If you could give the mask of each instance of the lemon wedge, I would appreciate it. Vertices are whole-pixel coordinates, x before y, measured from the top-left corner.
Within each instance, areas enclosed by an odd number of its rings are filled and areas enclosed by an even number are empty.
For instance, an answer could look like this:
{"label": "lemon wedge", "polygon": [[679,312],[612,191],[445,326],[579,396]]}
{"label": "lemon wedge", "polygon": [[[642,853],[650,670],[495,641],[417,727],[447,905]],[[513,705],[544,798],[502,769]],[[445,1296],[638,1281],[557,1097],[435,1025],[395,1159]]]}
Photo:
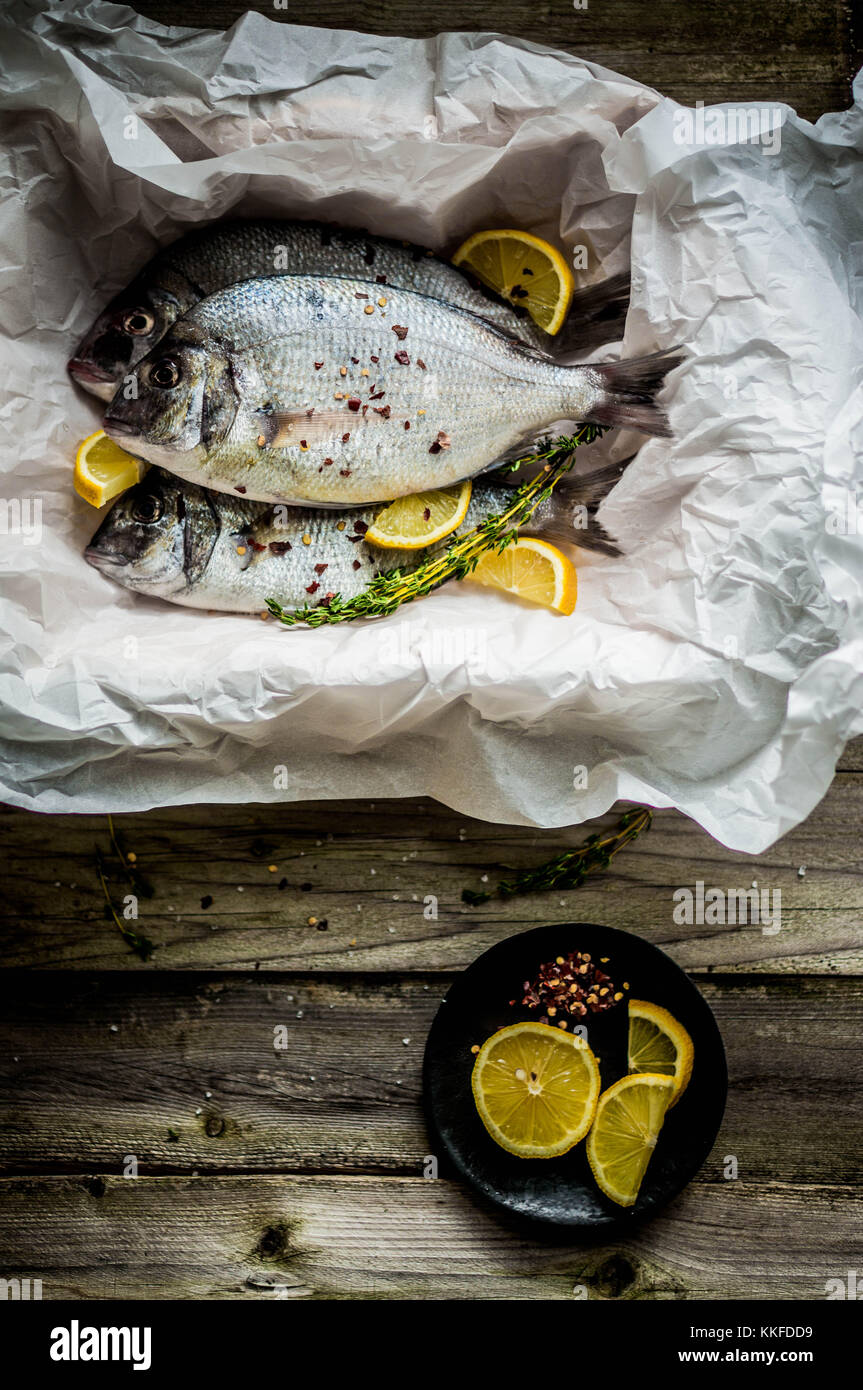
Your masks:
{"label": "lemon wedge", "polygon": [[627,1076],[616,1082],[600,1096],[594,1121],[586,1145],[587,1157],[596,1182],[602,1192],[618,1205],[628,1207],[635,1203],[664,1121],[674,1084],[669,1076],[643,1074]]}
{"label": "lemon wedge", "polygon": [[561,551],[547,542],[532,538],[519,538],[501,551],[489,550],[483,553],[476,567],[468,577],[475,582],[507,592],[530,602],[567,615],[573,613],[577,597],[577,578],[575,566]]}
{"label": "lemon wedge", "polygon": [[451,487],[414,494],[397,499],[377,515],[373,524],[365,534],[365,541],[380,548],[399,549],[417,549],[424,548],[444,538],[455,530],[465,518],[471,497],[472,485],[469,479]]}
{"label": "lemon wedge", "polygon": [[149,465],[129,454],[106,435],[105,431],[100,429],[83,440],[78,448],[75,461],[74,486],[76,493],[95,507],[102,507],[128,488],[141,481]]}
{"label": "lemon wedge", "polygon": [[628,1065],[630,1072],[666,1075],[672,1078],[674,1087],[668,1108],[675,1104],[687,1086],[691,1076],[694,1057],[694,1048],[689,1034],[665,1008],[649,1002],[634,999],[629,1001]]}
{"label": "lemon wedge", "polygon": [[480,231],[466,240],[452,256],[453,264],[471,272],[484,284],[515,305],[523,307],[540,328],[552,336],[559,331],[569,310],[575,286],[573,274],[563,254],[549,243],[530,233],[514,229]]}

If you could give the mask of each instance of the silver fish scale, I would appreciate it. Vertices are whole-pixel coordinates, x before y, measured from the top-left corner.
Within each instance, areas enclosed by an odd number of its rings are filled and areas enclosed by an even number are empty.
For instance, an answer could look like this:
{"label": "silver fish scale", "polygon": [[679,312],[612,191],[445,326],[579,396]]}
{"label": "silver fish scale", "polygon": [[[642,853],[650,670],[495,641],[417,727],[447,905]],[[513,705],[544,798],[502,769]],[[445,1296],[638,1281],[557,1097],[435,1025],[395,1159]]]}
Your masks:
{"label": "silver fish scale", "polygon": [[189,234],[156,256],[152,269],[177,272],[202,295],[209,295],[236,281],[278,273],[355,278],[380,283],[384,294],[388,288],[401,288],[436,297],[483,316],[508,333],[514,334],[539,350],[547,351],[553,340],[524,315],[475,288],[460,271],[422,247],[353,230],[328,227],[322,224],[264,220],[227,222]]}
{"label": "silver fish scale", "polygon": [[[350,280],[281,277],[240,283],[198,304],[159,346],[158,353],[170,352],[170,337],[228,357],[240,405],[226,437],[190,454],[155,460],[191,481],[226,492],[241,490],[260,500],[344,506],[391,499],[424,489],[442,487],[483,471],[510,448],[556,418],[587,419],[603,390],[591,368],[563,368],[514,344],[471,315],[411,291],[388,291],[369,300],[369,284]],[[297,417],[279,427],[278,416],[287,412]],[[394,324],[408,331],[404,338],[393,331]]]}

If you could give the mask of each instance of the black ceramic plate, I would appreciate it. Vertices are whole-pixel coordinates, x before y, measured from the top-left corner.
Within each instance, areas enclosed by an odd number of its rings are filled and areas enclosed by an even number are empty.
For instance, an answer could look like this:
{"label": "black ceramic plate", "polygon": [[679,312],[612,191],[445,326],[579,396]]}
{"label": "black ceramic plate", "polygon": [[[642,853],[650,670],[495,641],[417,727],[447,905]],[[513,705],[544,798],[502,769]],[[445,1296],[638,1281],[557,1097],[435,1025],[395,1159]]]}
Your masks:
{"label": "black ceramic plate", "polygon": [[[458,1174],[487,1198],[516,1217],[555,1226],[604,1232],[654,1214],[690,1181],[712,1149],[723,1115],[727,1089],[727,1072],[723,1044],[710,1008],[686,974],[665,954],[636,935],[603,926],[579,923],[541,928],[511,937],[483,954],[454,982],[432,1025],[425,1052],[424,1095],[434,1151],[448,1157]],[[574,950],[589,951],[595,961],[608,956],[607,970],[617,985],[629,982],[628,996],[664,1005],[688,1031],[694,1044],[694,1066],[689,1086],[667,1117],[634,1207],[623,1209],[603,1196],[591,1175],[583,1141],[562,1158],[528,1161],[508,1154],[490,1138],[477,1114],[471,1090],[474,1044],[481,1045],[499,1027],[538,1017],[538,1012],[507,1001],[521,998],[523,981],[535,977],[539,965]],[[599,1058],[603,1091],[627,1071],[627,1013],[624,1001],[618,1008],[586,1019],[589,1043]]]}

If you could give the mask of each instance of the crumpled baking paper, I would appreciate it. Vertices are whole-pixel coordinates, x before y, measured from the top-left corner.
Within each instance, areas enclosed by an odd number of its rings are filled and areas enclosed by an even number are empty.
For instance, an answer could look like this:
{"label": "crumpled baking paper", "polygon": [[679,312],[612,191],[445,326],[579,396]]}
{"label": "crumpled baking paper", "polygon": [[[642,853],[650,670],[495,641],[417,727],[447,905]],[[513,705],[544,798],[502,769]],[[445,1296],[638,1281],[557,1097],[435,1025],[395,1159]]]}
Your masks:
{"label": "crumpled baking paper", "polygon": [[[6,801],[48,812],[133,810],[184,803],[430,795],[464,813],[499,822],[554,826],[595,817],[621,798],[682,809],[729,847],[759,852],[804,818],[825,792],[846,738],[863,730],[863,563],[855,509],[863,443],[862,80],[852,109],[811,124],[768,102],[740,120],[730,107],[688,111],[650,89],[577,58],[492,33],[460,33],[419,41],[285,25],[250,12],[225,33],[162,27],[114,4],[5,7],[0,23],[0,114],[4,146],[0,236],[2,487],[2,787]],[[580,557],[578,609],[568,620],[469,585],[452,585],[387,620],[311,631],[181,609],[125,592],[85,564],[81,552],[100,518],[71,492],[74,445],[99,424],[98,405],[69,384],[64,361],[99,308],[156,249],[195,223],[228,214],[324,217],[448,249],[481,226],[520,225],[572,247],[589,239],[606,274],[632,263],[633,293],[622,354],[684,344],[688,356],[666,391],[675,440],[646,442],[602,511],[626,553],[620,560]],[[585,465],[632,451],[614,432],[585,453]]]}

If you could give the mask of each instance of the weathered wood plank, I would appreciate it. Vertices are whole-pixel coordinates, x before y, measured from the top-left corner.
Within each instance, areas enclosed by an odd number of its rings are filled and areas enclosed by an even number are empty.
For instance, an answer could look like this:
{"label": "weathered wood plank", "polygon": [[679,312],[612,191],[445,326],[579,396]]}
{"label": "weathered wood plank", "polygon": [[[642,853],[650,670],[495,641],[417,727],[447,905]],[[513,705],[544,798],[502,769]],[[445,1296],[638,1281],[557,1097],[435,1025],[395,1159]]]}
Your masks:
{"label": "weathered wood plank", "polygon": [[[804,973],[863,972],[863,778],[854,772],[838,774],[828,795],[805,822],[766,853],[752,858],[726,850],[686,818],[672,812],[657,813],[652,830],[578,891],[546,893],[467,907],[460,901],[463,887],[479,888],[583,841],[585,827],[544,832],[483,824],[430,802],[322,803],[289,806],[181,808],[115,818],[122,844],[155,891],[141,900],[137,927],[158,945],[148,969],[190,968],[384,971],[461,969],[492,943],[537,923],[591,919],[632,930],[660,945],[688,970]],[[0,966],[142,969],[106,914],[94,851],[110,857],[113,899],[119,908],[130,889],[111,850],[106,817],[42,816],[0,808],[0,834],[5,851],[4,892],[0,908]],[[754,921],[735,926],[676,924],[674,892],[699,882],[725,889],[747,889],[753,881],[781,897],[781,931]]]}
{"label": "weathered wood plank", "polygon": [[[270,18],[376,33],[423,37],[450,30],[489,30],[516,35],[568,51],[649,84],[680,101],[785,100],[812,120],[825,110],[844,109],[850,99],[850,80],[857,61],[849,6],[840,0],[778,0],[770,6],[752,6],[748,0],[727,0],[722,6],[666,0],[619,0],[613,5],[555,0],[503,0],[492,8],[486,0],[438,0],[431,12],[402,0],[368,0],[360,12],[350,0],[320,0],[312,16],[264,4],[255,7]],[[250,8],[245,0],[185,0],[180,17],[173,0],[138,0],[137,10],[163,23],[207,27],[228,26]]]}
{"label": "weathered wood plank", "polygon": [[[85,976],[64,974],[0,974],[0,1169],[6,1172],[101,1171],[120,1175],[128,1156],[135,1155],[142,1174],[166,1171],[300,1171],[422,1173],[429,1146],[421,1109],[421,1064],[426,1034],[450,978],[314,976]],[[737,1156],[742,1184],[843,1185],[863,1181],[863,1050],[863,980],[712,979],[701,986],[717,1017],[729,1053],[730,1093],[724,1126],[704,1172],[709,1181],[719,1181],[725,1154]],[[287,1049],[274,1050],[274,1028],[287,1024]]]}
{"label": "weathered wood plank", "polygon": [[598,1247],[556,1245],[511,1232],[460,1188],[442,1179],[310,1177],[95,1178],[21,1178],[0,1180],[0,1265],[5,1277],[42,1277],[44,1299],[260,1298],[265,1297],[473,1299],[670,1298],[824,1298],[826,1281],[859,1266],[863,1202],[860,1191],[835,1184],[804,1191],[778,1183],[694,1182],[657,1219],[626,1238]]}

